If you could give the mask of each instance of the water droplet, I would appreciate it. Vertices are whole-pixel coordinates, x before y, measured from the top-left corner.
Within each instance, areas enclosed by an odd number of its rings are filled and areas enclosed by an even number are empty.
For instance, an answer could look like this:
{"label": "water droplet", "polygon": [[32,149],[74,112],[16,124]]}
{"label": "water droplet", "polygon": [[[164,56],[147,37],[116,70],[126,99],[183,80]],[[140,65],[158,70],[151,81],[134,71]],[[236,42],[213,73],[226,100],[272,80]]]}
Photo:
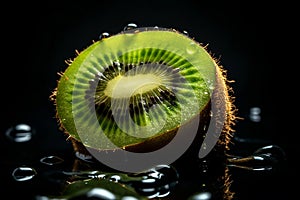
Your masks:
{"label": "water droplet", "polygon": [[114,175],[110,177],[110,181],[111,180],[115,182],[119,182],[121,179],[122,178],[118,175]]}
{"label": "water droplet", "polygon": [[203,159],[205,160],[202,160],[199,167],[201,172],[206,173],[207,173],[209,166],[208,167],[209,163],[208,164],[207,160]]}
{"label": "water droplet", "polygon": [[57,156],[48,156],[46,157],[42,157],[44,158],[40,159],[40,162],[47,165],[53,165],[62,163],[64,160],[61,158]]}
{"label": "water droplet", "polygon": [[251,109],[250,107],[250,112],[249,117],[251,121],[256,122],[260,122],[261,120],[261,115],[260,117],[261,109],[258,107],[252,107]]}
{"label": "water droplet", "polygon": [[137,25],[134,23],[130,23],[126,25],[123,30],[126,31],[137,28]]}
{"label": "water droplet", "polygon": [[199,193],[194,195],[189,198],[188,200],[208,200],[212,199],[212,194],[209,192],[201,192]]}
{"label": "water droplet", "polygon": [[91,198],[104,199],[111,200],[115,200],[116,198],[116,196],[111,192],[105,189],[101,188],[94,188],[92,189],[86,193],[86,197]]}
{"label": "water droplet", "polygon": [[121,200],[139,200],[135,197],[129,196],[124,196],[124,198],[123,196]]}
{"label": "water droplet", "polygon": [[84,154],[77,151],[75,152],[75,156],[81,160],[82,160],[86,162],[94,163],[94,158],[90,155]]}
{"label": "water droplet", "polygon": [[26,181],[31,179],[37,174],[36,170],[30,167],[19,167],[15,169],[14,169],[12,173],[13,178],[17,181]]}
{"label": "water droplet", "polygon": [[268,145],[257,149],[253,154],[254,155],[261,155],[271,157],[273,158],[273,162],[277,162],[276,163],[284,161],[287,158],[286,155],[285,151],[280,147],[277,145]]}
{"label": "water droplet", "polygon": [[261,113],[261,109],[258,107],[254,107],[250,108],[250,113],[253,114],[257,115]]}
{"label": "water droplet", "polygon": [[150,198],[163,197],[167,196],[170,192],[170,190],[173,186],[177,184],[179,178],[178,173],[175,168],[172,167],[167,165],[157,165],[157,166],[146,171],[135,175],[135,176],[142,177],[144,178],[140,181],[133,182],[132,185],[139,193]]}
{"label": "water droplet", "polygon": [[280,165],[286,158],[285,151],[284,153],[283,149],[276,145],[268,145],[270,146],[265,146],[258,149],[251,155],[246,157],[242,157],[234,156],[228,159],[228,166],[233,167],[250,170],[255,171],[267,171],[274,170],[279,167],[280,167]]}
{"label": "water droplet", "polygon": [[185,30],[184,29],[182,33],[187,36],[189,36],[189,33]]}
{"label": "water droplet", "polygon": [[29,125],[25,124],[19,124],[10,128],[6,131],[6,136],[10,139],[15,142],[26,142],[31,140],[32,138],[33,133],[34,135],[34,130]]}
{"label": "water droplet", "polygon": [[100,40],[105,39],[103,38],[107,38],[111,35],[107,32],[104,32],[100,34],[99,39]]}
{"label": "water droplet", "polygon": [[189,46],[188,46],[186,50],[188,54],[194,54],[196,52],[196,48],[197,46],[195,42],[191,42]]}

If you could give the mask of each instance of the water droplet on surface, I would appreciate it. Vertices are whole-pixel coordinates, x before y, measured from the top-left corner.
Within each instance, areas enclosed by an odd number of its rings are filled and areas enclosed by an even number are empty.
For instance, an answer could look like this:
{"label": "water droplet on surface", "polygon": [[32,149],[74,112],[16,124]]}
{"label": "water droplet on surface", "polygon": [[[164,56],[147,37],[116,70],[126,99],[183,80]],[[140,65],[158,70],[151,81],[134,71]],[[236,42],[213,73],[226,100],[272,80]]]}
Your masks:
{"label": "water droplet on surface", "polygon": [[157,165],[157,166],[144,172],[137,174],[134,175],[136,176],[143,177],[142,181],[138,181],[131,184],[136,190],[139,193],[150,198],[154,198],[158,197],[158,198],[167,196],[170,192],[170,189],[174,187],[173,186],[177,184],[179,176],[178,173],[175,168],[172,167],[167,165]]}
{"label": "water droplet on surface", "polygon": [[37,174],[36,170],[30,167],[19,167],[15,169],[14,169],[12,173],[13,178],[17,181],[25,181],[30,180]]}
{"label": "water droplet on surface", "polygon": [[254,107],[250,108],[250,110],[249,119],[254,122],[260,122],[261,120],[261,115],[260,117],[261,111],[262,110],[258,107]]}
{"label": "water droplet on surface", "polygon": [[137,25],[134,23],[130,23],[126,25],[123,30],[126,31],[137,28]]}
{"label": "water droplet on surface", "polygon": [[110,181],[111,180],[115,182],[119,182],[121,179],[122,178],[118,175],[114,175],[110,177]]}
{"label": "water droplet on surface", "polygon": [[111,35],[107,32],[104,32],[100,34],[99,39],[100,40],[105,39],[103,38],[107,38]]}
{"label": "water droplet on surface", "polygon": [[111,192],[105,189],[101,188],[94,188],[92,189],[86,193],[86,197],[89,198],[103,199],[110,200],[115,200],[116,198],[116,196]]}
{"label": "water droplet on surface", "polygon": [[279,167],[282,162],[286,159],[286,157],[285,153],[282,148],[276,145],[269,145],[260,148],[256,150],[253,154],[246,157],[233,156],[230,158],[228,158],[228,165],[226,166],[232,167],[250,170],[255,171],[269,171],[274,170]]}
{"label": "water droplet on surface", "polygon": [[123,196],[121,200],[139,200],[135,197],[129,196],[124,196],[124,198]]}
{"label": "water droplet on surface", "polygon": [[64,160],[61,158],[57,156],[48,156],[46,157],[42,157],[44,158],[40,159],[40,162],[47,165],[53,165],[62,163]]}
{"label": "water droplet on surface", "polygon": [[5,133],[8,138],[13,141],[16,142],[20,143],[21,142],[26,142],[31,140],[32,138],[33,133],[34,135],[34,130],[29,125],[25,124],[19,124],[17,125],[12,127],[7,130],[6,133]]}
{"label": "water droplet on surface", "polygon": [[268,145],[257,149],[257,150],[254,151],[253,155],[262,155],[272,157],[274,161],[279,162],[286,160],[286,154],[285,152],[280,146],[276,145]]}
{"label": "water droplet on surface", "polygon": [[189,198],[188,200],[208,200],[212,199],[212,194],[209,192],[201,192],[199,193],[194,195]]}

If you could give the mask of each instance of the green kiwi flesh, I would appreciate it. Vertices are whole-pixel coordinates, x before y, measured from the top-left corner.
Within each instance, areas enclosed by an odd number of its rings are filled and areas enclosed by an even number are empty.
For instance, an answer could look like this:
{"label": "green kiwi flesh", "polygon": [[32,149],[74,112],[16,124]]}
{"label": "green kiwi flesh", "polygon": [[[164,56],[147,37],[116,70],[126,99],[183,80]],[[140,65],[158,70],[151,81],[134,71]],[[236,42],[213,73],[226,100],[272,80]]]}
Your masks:
{"label": "green kiwi flesh", "polygon": [[[79,53],[77,57],[71,62],[66,70],[62,73],[57,86],[52,96],[55,100],[56,110],[56,116],[62,129],[71,139],[88,147],[99,150],[106,150],[118,148],[131,149],[138,152],[144,149],[156,149],[166,144],[174,137],[177,129],[200,115],[200,120],[205,117],[207,123],[211,96],[215,87],[215,78],[222,77],[220,69],[214,60],[204,47],[188,36],[172,29],[149,29],[145,30],[137,29],[130,32],[123,32],[95,42]],[[130,118],[136,125],[132,126],[126,120],[122,120],[122,113],[130,113]],[[102,132],[108,138],[112,145],[101,137]],[[228,100],[228,111],[232,110],[230,100]],[[151,107],[155,107],[150,116],[149,111]],[[153,133],[156,127],[160,127],[159,131]],[[112,103],[117,108],[112,112]],[[223,78],[221,83],[226,87]],[[123,123],[122,129],[118,126]],[[119,115],[112,113],[118,111]],[[224,95],[228,95],[225,90]]]}

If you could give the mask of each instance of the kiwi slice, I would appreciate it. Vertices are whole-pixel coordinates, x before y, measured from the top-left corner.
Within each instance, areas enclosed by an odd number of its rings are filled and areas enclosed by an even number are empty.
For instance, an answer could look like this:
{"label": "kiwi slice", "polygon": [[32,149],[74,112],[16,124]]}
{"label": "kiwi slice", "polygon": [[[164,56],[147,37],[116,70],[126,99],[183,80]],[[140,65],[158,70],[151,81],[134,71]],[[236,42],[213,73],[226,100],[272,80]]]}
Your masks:
{"label": "kiwi slice", "polygon": [[[226,112],[221,115],[226,119],[222,127],[222,133],[218,143],[225,147],[229,146],[231,127],[235,118],[232,98],[229,94],[230,90],[226,80],[225,72],[203,46],[192,38],[174,29],[160,28],[153,28],[134,28],[94,42],[78,54],[69,64],[66,70],[60,74],[57,86],[51,95],[51,99],[56,105],[56,116],[63,131],[73,143],[80,144],[86,147],[98,150],[108,150],[123,149],[134,152],[147,152],[156,150],[168,144],[175,136],[180,128],[196,119],[200,119],[197,131],[197,141],[201,143],[207,131],[207,127],[211,119],[211,103],[218,105],[225,104]],[[212,102],[212,96],[222,96],[223,102],[218,101]]]}

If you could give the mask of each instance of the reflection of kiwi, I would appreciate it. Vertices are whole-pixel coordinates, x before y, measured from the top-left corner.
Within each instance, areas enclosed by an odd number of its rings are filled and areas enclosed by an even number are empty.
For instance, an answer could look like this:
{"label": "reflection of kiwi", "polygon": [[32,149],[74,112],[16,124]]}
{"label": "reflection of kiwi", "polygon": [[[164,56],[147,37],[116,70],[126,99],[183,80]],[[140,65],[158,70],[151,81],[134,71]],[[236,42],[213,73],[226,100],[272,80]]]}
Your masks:
{"label": "reflection of kiwi", "polygon": [[[100,150],[116,149],[116,147],[136,152],[144,152],[158,149],[169,143],[176,134],[179,127],[183,127],[198,116],[200,116],[200,121],[197,138],[200,144],[206,132],[210,117],[211,100],[217,88],[219,94],[226,97],[226,120],[219,144],[227,144],[230,139],[231,125],[234,119],[234,112],[224,72],[206,50],[201,45],[191,38],[175,30],[171,29],[143,28],[145,29],[132,29],[128,32],[123,32],[96,42],[81,52],[69,65],[65,72],[61,73],[58,85],[51,96],[56,106],[57,118],[62,129],[74,143]],[[99,137],[103,132],[112,144],[108,143],[103,137]]]}

